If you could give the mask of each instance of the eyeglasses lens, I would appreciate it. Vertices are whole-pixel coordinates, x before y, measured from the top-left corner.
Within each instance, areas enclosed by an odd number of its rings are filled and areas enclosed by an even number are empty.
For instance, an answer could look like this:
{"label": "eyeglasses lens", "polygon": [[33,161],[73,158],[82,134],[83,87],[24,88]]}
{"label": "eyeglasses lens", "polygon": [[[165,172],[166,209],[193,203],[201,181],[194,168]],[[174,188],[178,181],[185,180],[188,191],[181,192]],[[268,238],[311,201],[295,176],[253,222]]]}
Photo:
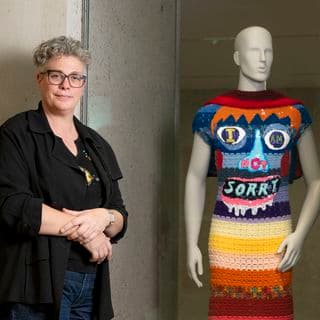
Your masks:
{"label": "eyeglasses lens", "polygon": [[47,71],[48,75],[48,80],[50,84],[56,85],[60,85],[64,82],[65,78],[68,78],[69,83],[71,87],[73,87],[78,88],[83,86],[85,82],[85,76],[76,74],[65,75],[64,73],[57,71],[51,71],[49,70]]}

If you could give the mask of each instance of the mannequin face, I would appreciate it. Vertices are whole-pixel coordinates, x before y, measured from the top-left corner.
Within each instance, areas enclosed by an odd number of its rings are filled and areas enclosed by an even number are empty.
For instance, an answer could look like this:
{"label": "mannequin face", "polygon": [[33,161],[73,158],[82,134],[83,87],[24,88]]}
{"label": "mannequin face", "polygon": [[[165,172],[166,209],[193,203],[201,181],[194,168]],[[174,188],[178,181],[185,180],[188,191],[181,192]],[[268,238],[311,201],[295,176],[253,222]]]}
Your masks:
{"label": "mannequin face", "polygon": [[241,75],[246,78],[256,82],[265,82],[269,77],[273,60],[273,54],[272,39],[270,33],[266,29],[259,27],[250,27],[239,33],[236,39],[236,50],[234,54],[234,61],[240,68]]}

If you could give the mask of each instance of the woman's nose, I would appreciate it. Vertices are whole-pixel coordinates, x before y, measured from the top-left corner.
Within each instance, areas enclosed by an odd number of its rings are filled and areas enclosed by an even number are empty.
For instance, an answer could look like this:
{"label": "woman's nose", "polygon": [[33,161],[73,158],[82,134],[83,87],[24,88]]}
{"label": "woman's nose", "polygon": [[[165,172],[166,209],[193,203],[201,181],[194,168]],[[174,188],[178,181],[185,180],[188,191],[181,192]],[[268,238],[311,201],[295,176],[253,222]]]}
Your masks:
{"label": "woman's nose", "polygon": [[60,88],[63,89],[69,89],[70,87],[70,85],[68,77],[65,77],[63,81],[60,85]]}

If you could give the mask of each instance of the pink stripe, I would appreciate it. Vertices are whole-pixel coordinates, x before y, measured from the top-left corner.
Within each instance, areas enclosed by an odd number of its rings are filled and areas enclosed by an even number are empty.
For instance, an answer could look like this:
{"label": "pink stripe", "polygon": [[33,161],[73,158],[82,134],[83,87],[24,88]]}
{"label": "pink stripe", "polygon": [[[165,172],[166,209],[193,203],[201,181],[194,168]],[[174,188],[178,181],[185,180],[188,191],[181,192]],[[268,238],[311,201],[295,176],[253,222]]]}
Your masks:
{"label": "pink stripe", "polygon": [[252,178],[247,178],[233,177],[229,177],[229,179],[238,180],[236,181],[245,182],[264,182],[269,181],[275,178],[279,178],[281,177],[277,175],[273,175],[273,176],[262,177]]}
{"label": "pink stripe", "polygon": [[209,256],[210,266],[220,267],[227,269],[250,270],[272,270],[276,269],[279,264],[281,260],[282,254],[258,254],[246,255],[236,254],[238,255],[223,252],[215,251],[209,249]]}
{"label": "pink stripe", "polygon": [[249,208],[259,205],[262,205],[269,202],[270,200],[274,199],[275,195],[276,194],[273,194],[269,195],[264,198],[254,200],[250,200],[237,198],[233,198],[226,196],[222,194],[220,198],[221,200],[222,201],[228,204],[237,205],[245,205]]}
{"label": "pink stripe", "polygon": [[270,316],[272,317],[266,316],[268,317],[264,316],[210,316],[209,315],[208,320],[294,320],[294,319],[293,315],[290,315],[286,316]]}

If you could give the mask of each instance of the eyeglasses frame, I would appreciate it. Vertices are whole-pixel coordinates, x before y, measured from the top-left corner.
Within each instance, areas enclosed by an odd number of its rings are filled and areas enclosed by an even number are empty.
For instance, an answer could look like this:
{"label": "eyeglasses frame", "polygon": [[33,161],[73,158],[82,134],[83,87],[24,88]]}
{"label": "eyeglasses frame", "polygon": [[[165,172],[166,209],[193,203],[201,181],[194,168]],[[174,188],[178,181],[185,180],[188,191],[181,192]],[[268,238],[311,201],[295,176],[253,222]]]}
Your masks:
{"label": "eyeglasses frame", "polygon": [[[87,75],[79,75],[80,76],[81,76],[83,80],[83,84],[81,86],[77,87],[78,86],[73,86],[70,81],[69,76],[73,75],[77,75],[79,74],[73,73],[71,73],[67,75],[61,71],[59,70],[49,69],[39,73],[42,74],[47,74],[47,78],[50,85],[59,85],[63,84],[66,78],[68,79],[68,84],[69,82],[70,87],[75,88],[82,88],[85,84],[87,79]],[[58,72],[64,76],[63,81],[62,79],[61,83],[51,83],[49,77],[50,72]]]}

